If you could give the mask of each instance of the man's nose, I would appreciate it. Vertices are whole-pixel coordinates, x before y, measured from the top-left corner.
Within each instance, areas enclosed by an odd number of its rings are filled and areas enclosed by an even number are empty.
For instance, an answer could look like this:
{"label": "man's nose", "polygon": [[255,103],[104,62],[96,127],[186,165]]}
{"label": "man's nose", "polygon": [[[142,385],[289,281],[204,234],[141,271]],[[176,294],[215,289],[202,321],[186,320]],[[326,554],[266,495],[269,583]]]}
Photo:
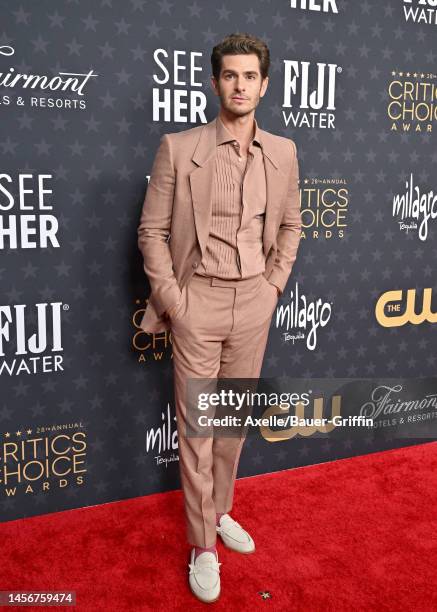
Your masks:
{"label": "man's nose", "polygon": [[244,82],[242,78],[237,78],[236,83],[236,89],[240,90],[238,91],[243,91],[244,89]]}

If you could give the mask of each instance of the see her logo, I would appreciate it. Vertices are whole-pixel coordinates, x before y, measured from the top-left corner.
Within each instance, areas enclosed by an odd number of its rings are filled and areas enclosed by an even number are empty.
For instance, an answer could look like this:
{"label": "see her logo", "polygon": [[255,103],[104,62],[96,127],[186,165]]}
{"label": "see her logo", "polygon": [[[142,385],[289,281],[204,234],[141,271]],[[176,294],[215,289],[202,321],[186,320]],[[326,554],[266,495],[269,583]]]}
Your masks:
{"label": "see her logo", "polygon": [[338,9],[336,5],[336,0],[290,0],[290,8],[299,8],[304,10],[308,10],[325,12],[329,12],[338,13]]}

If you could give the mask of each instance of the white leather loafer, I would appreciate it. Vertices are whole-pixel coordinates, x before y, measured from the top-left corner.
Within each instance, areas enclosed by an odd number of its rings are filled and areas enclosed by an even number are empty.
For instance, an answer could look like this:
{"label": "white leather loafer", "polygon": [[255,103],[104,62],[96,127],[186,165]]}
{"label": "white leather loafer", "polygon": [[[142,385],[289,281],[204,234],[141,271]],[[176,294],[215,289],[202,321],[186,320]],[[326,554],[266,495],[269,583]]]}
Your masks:
{"label": "white leather loafer", "polygon": [[220,592],[220,565],[217,553],[209,552],[202,552],[194,561],[195,551],[194,547],[191,552],[191,561],[189,564],[189,582],[191,590],[196,597],[201,601],[205,603],[210,603],[215,601],[219,598]]}
{"label": "white leather loafer", "polygon": [[241,525],[232,519],[229,514],[223,514],[220,519],[220,526],[216,526],[217,533],[221,536],[224,544],[229,548],[236,551],[247,554],[255,551],[255,545],[253,540],[249,533],[242,528]]}

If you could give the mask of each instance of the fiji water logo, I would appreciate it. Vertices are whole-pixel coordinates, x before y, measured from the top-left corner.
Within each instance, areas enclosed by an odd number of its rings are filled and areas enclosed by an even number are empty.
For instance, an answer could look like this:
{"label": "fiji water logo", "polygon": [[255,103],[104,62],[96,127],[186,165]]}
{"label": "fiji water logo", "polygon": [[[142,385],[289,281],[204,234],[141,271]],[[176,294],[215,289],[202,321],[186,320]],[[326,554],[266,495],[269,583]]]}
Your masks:
{"label": "fiji water logo", "polygon": [[283,118],[286,126],[317,128],[322,129],[335,129],[336,93],[337,74],[342,73],[342,67],[335,63],[315,62],[296,60],[284,60],[284,89],[282,105],[283,109]]}
{"label": "fiji water logo", "polygon": [[13,305],[0,305],[0,375],[35,374],[41,372],[63,371],[62,318],[63,312],[69,310],[69,305],[60,302],[52,303],[23,304]]}
{"label": "fiji water logo", "polygon": [[411,21],[417,23],[425,23],[433,25],[437,25],[437,0],[404,0],[404,14],[406,21]]}

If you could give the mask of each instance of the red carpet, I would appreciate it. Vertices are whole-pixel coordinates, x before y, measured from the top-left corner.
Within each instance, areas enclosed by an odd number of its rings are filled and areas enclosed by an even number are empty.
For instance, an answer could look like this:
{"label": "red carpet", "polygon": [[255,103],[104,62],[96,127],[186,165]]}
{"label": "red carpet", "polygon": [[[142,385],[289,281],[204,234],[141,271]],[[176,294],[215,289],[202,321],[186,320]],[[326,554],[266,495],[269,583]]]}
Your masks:
{"label": "red carpet", "polygon": [[[1,590],[76,590],[78,609],[94,611],[188,610],[205,609],[228,610],[359,611],[437,610],[437,546],[436,523],[437,491],[437,444],[433,442],[420,445],[240,480],[236,484],[236,497],[232,516],[252,532],[258,549],[253,555],[240,555],[218,544],[221,567],[222,596],[215,604],[201,604],[190,594],[187,581],[188,546],[185,541],[181,492],[173,492],[4,523],[0,529],[2,552]],[[263,601],[259,591],[268,591],[272,597]],[[40,610],[44,608],[28,607],[19,609]]]}

